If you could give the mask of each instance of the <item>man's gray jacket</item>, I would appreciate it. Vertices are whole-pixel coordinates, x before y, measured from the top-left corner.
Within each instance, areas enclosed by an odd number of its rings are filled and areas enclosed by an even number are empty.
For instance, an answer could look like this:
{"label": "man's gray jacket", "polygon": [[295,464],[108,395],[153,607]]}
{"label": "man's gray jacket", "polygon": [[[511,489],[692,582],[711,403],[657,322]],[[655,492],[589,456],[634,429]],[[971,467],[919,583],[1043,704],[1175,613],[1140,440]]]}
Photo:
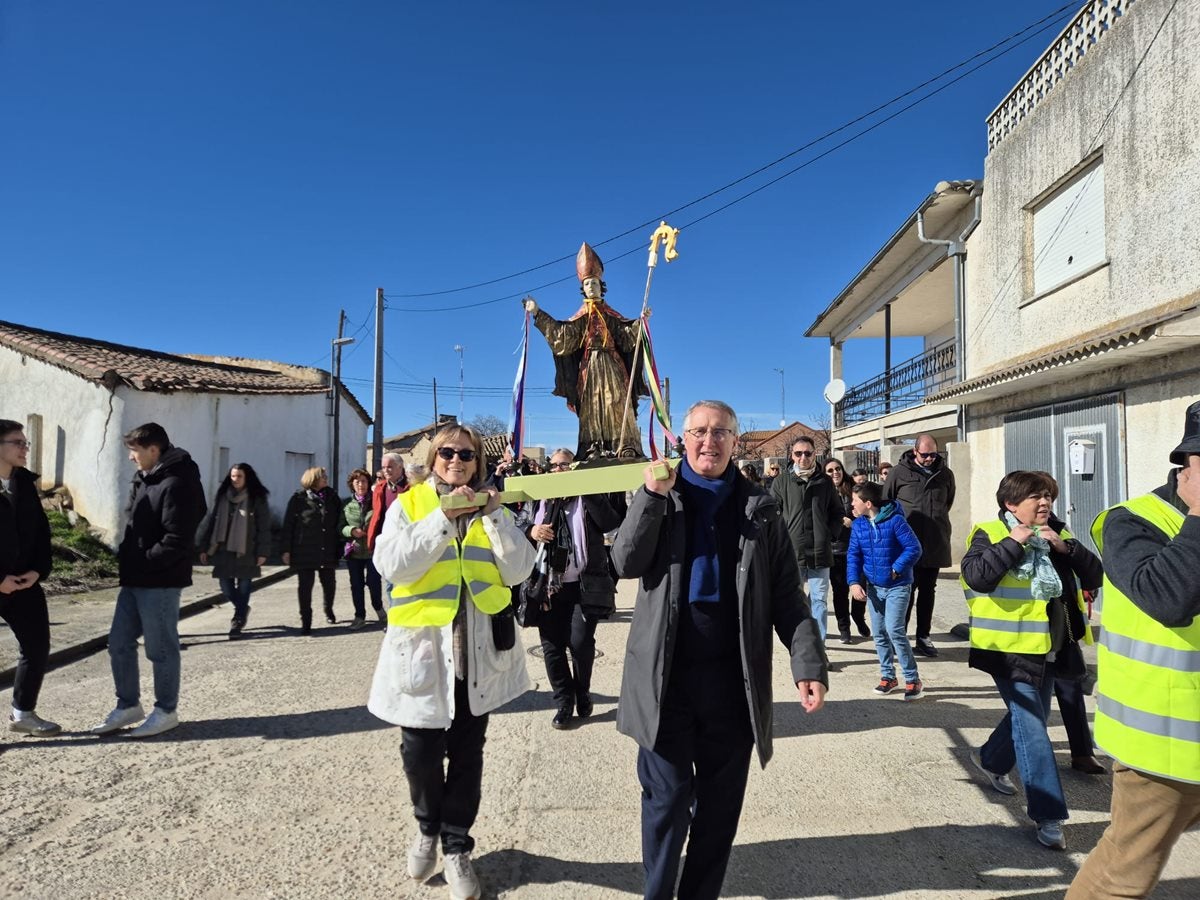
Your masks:
{"label": "man's gray jacket", "polygon": [[[742,673],[760,765],[765,766],[772,754],[772,627],[791,654],[791,681],[816,680],[828,686],[827,657],[801,586],[795,555],[775,500],[744,479],[736,478],[733,494],[725,501],[742,509],[736,579]],[[653,749],[658,733],[663,692],[668,680],[678,630],[680,604],[685,602],[684,567],[687,530],[681,496],[675,489],[666,497],[639,488],[612,547],[612,559],[619,576],[641,579],[627,644],[616,727],[646,749]]]}

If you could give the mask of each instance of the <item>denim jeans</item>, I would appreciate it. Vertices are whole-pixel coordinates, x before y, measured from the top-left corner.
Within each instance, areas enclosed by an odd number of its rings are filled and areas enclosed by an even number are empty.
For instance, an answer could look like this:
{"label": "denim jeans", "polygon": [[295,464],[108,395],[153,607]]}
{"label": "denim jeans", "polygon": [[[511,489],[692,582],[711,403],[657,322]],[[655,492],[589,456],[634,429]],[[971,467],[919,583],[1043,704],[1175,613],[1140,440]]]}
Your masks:
{"label": "denim jeans", "polygon": [[800,572],[801,580],[806,581],[812,616],[816,621],[822,641],[826,639],[827,627],[827,598],[830,588],[830,567],[815,568],[800,566]]}
{"label": "denim jeans", "polygon": [[980,750],[983,767],[992,773],[1005,774],[1011,770],[1015,762],[1025,789],[1029,817],[1036,822],[1068,819],[1068,812],[1051,743],[1047,730],[1047,723],[1054,686],[1054,678],[1043,678],[1040,688],[1024,682],[993,676],[1000,694],[1009,711]]}
{"label": "denim jeans", "polygon": [[229,578],[223,577],[218,580],[222,592],[230,601],[233,605],[235,615],[243,619],[249,615],[249,599],[252,587],[252,579],[248,577],[244,578]]}
{"label": "denim jeans", "polygon": [[118,708],[130,708],[139,704],[140,692],[137,639],[144,636],[146,658],[152,662],[155,700],[155,706],[166,712],[175,712],[178,702],[181,660],[178,626],[181,588],[122,587],[119,592],[109,636],[109,652]]}
{"label": "denim jeans", "polygon": [[920,678],[914,654],[906,633],[905,614],[909,600],[910,584],[887,586],[867,584],[866,589],[874,640],[880,664],[881,678],[892,679],[896,677],[895,667],[898,660],[906,684],[914,683]]}

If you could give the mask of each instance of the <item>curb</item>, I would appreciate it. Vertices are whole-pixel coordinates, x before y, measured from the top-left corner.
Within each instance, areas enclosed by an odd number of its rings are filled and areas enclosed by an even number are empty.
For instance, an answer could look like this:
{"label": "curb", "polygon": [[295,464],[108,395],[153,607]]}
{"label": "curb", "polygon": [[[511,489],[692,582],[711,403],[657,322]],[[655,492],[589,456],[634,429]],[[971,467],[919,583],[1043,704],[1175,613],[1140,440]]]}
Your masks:
{"label": "curb", "polygon": [[[107,647],[108,635],[104,634],[52,652],[48,656],[47,672],[99,652]],[[226,602],[223,593],[217,592],[192,601],[180,607],[179,618],[181,620],[205,611]],[[251,581],[253,591],[289,579],[296,571],[289,567]],[[0,689],[12,687],[17,667],[13,666],[0,670]]]}

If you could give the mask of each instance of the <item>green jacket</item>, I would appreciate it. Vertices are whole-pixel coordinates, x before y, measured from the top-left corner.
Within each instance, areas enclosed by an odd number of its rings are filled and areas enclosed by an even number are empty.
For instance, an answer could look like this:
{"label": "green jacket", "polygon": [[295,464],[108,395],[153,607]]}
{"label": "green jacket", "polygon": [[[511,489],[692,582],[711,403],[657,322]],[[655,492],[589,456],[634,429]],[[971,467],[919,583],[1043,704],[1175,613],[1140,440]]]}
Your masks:
{"label": "green jacket", "polygon": [[[367,541],[366,536],[373,512],[371,495],[367,495],[362,502],[353,497],[348,500],[342,510],[341,527],[341,534],[348,542],[353,541],[354,549],[347,558],[360,559],[367,559],[371,557],[371,552],[367,547]],[[353,538],[352,533],[355,528],[361,528],[365,534],[360,538]]]}

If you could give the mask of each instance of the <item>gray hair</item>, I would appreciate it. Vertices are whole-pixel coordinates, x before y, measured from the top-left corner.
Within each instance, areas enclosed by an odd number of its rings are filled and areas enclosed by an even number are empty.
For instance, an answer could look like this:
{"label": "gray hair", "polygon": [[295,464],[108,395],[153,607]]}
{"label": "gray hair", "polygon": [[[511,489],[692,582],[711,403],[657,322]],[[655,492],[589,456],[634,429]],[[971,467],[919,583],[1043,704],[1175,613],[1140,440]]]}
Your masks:
{"label": "gray hair", "polygon": [[382,454],[381,461],[384,459],[390,458],[395,462],[403,469],[404,467],[404,462],[403,457],[398,453],[393,451],[389,451]]}
{"label": "gray hair", "polygon": [[409,480],[413,482],[420,483],[427,479],[428,475],[428,470],[426,466],[418,463],[409,463],[405,468],[405,472]]}
{"label": "gray hair", "polygon": [[690,419],[693,413],[700,408],[705,408],[714,409],[722,413],[730,419],[732,423],[731,426],[736,436],[739,430],[737,416],[733,408],[723,401],[715,400],[701,400],[692,404],[688,409],[685,415],[683,425],[683,431],[688,428]]}
{"label": "gray hair", "polygon": [[559,454],[565,454],[568,458],[569,461],[574,461],[575,456],[574,451],[564,447],[560,447],[550,454],[550,458]]}

